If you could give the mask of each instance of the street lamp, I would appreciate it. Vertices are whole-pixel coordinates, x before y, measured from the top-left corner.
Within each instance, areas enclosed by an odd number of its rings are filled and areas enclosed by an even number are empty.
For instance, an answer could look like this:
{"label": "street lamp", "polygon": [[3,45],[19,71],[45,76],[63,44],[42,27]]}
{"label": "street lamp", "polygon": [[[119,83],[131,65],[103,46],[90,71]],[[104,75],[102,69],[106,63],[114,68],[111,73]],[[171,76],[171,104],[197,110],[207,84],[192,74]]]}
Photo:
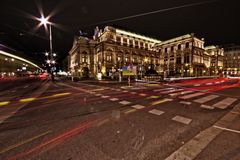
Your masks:
{"label": "street lamp", "polygon": [[[49,51],[50,57],[50,61],[47,61],[47,63],[50,62],[49,65],[52,61],[53,66],[55,63],[55,61],[53,59],[52,44],[52,35],[51,22],[47,21],[49,20],[49,17],[47,17],[45,18],[44,16],[40,16],[42,17],[37,19],[41,22],[40,25],[44,25],[46,28],[48,24],[49,26],[49,35],[50,49],[50,53]],[[53,69],[51,66],[50,74],[51,72],[52,80],[54,80],[54,76],[52,68]],[[48,56],[48,54],[44,54],[47,56]]]}

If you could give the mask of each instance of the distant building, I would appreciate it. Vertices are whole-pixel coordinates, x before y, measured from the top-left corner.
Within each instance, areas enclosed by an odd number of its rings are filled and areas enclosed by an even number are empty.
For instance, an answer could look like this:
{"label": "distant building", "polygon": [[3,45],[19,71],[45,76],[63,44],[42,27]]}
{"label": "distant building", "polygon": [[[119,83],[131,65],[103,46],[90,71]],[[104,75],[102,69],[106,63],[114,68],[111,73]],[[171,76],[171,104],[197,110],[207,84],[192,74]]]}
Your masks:
{"label": "distant building", "polygon": [[205,52],[209,55],[210,61],[210,66],[208,67],[208,71],[209,75],[218,75],[218,74],[223,72],[223,68],[224,62],[223,64],[224,58],[224,49],[218,46],[209,46],[205,47]]}
{"label": "distant building", "polygon": [[[69,70],[73,76],[94,77],[99,73],[101,73],[105,76],[118,76],[123,66],[133,65],[137,67],[137,76],[142,77],[150,68],[153,69],[158,73],[167,77],[174,76],[192,76],[215,75],[219,72],[209,73],[211,65],[216,65],[218,69],[221,65],[220,58],[216,62],[209,47],[206,51],[204,45],[204,39],[199,39],[193,34],[188,34],[165,41],[161,41],[156,39],[108,26],[106,26],[103,31],[103,32],[96,26],[93,39],[81,36],[74,38],[73,46],[69,53]],[[214,55],[215,53],[215,49],[213,49]]]}
{"label": "distant building", "polygon": [[236,45],[232,44],[234,45],[228,45],[224,46],[224,55],[225,53],[224,60],[224,73],[227,75],[233,75],[231,76],[238,75],[239,77],[240,73],[240,45]]}

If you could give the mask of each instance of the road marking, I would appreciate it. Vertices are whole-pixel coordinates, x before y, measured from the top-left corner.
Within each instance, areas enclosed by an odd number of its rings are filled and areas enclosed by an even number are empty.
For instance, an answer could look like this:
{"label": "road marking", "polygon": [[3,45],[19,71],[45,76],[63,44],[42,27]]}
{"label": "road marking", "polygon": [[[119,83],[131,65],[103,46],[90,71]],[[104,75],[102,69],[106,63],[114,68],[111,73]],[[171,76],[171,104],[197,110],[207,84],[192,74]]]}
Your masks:
{"label": "road marking", "polygon": [[196,84],[193,86],[200,86],[200,84]]}
{"label": "road marking", "polygon": [[52,132],[51,130],[48,131],[43,133],[39,135],[33,137],[24,141],[22,141],[16,144],[10,146],[0,151],[0,154],[4,153],[8,151],[18,147],[30,142],[34,140],[44,136]]}
{"label": "road marking", "polygon": [[95,94],[95,96],[102,96],[102,94]]}
{"label": "road marking", "polygon": [[219,97],[218,95],[209,95],[204,97],[203,97],[196,100],[193,101],[195,102],[200,103],[202,103],[200,104],[205,103]]}
{"label": "road marking", "polygon": [[125,111],[125,115],[126,114],[132,113],[138,111],[135,109],[131,109],[127,111]]}
{"label": "road marking", "polygon": [[25,88],[30,87],[27,85],[22,88]]}
{"label": "road marking", "polygon": [[190,105],[193,103],[185,101],[180,101],[179,103],[181,104]]}
{"label": "road marking", "polygon": [[236,98],[226,98],[221,101],[213,105],[213,107],[220,108],[221,109],[225,109],[226,108],[237,100]]}
{"label": "road marking", "polygon": [[[166,160],[192,160],[196,158],[207,146],[210,142],[216,138],[223,130],[222,130],[212,126],[202,131],[193,138],[178,149],[165,159]],[[217,126],[219,126],[219,124],[224,127],[229,126],[232,122],[232,121],[239,115],[233,114],[229,112],[230,113],[228,113],[218,121],[214,124]],[[240,103],[233,108],[235,109],[240,109]]]}
{"label": "road marking", "polygon": [[160,93],[164,94],[176,92],[184,90],[182,89],[171,89],[173,90],[164,91],[160,92]]}
{"label": "road marking", "polygon": [[105,119],[101,121],[97,124],[98,127],[108,122],[109,120],[110,119]]}
{"label": "road marking", "polygon": [[179,97],[181,99],[186,99],[184,100],[188,99],[199,96],[207,93],[199,92],[197,93],[195,93],[183,96]]}
{"label": "road marking", "polygon": [[125,90],[122,92],[126,93],[130,91]]}
{"label": "road marking", "polygon": [[147,94],[138,94],[141,96],[147,96]]}
{"label": "road marking", "polygon": [[149,96],[151,97],[147,97],[147,99],[156,99],[162,97],[160,96]]}
{"label": "road marking", "polygon": [[212,85],[212,83],[206,83],[206,85]]}
{"label": "road marking", "polygon": [[131,106],[133,108],[138,109],[142,109],[146,107],[142,105],[137,105],[139,104]]}
{"label": "road marking", "polygon": [[148,112],[159,116],[160,115],[164,113],[165,112],[160,110],[155,109],[151,110]]}
{"label": "road marking", "polygon": [[102,96],[102,98],[109,98],[111,96]]}
{"label": "road marking", "polygon": [[221,82],[218,81],[216,82],[215,83],[215,84],[219,84]]}
{"label": "road marking", "polygon": [[125,105],[130,104],[132,102],[126,101],[121,101],[118,103]]}
{"label": "road marking", "polygon": [[223,130],[232,132],[240,134],[240,131],[238,130],[231,129],[227,128],[214,125],[213,127]]}
{"label": "road marking", "polygon": [[200,107],[201,108],[213,110],[215,108],[213,106],[205,105],[202,104]]}
{"label": "road marking", "polygon": [[116,91],[121,91],[121,89],[116,89]]}
{"label": "road marking", "polygon": [[173,99],[164,98],[164,99],[157,101],[152,102],[152,105],[155,105],[160,104],[166,102],[172,101]]}
{"label": "road marking", "polygon": [[129,92],[132,94],[138,94],[135,92]]}
{"label": "road marking", "polygon": [[37,98],[24,98],[26,99],[21,99],[20,102],[30,102],[35,100]]}
{"label": "road marking", "polygon": [[114,101],[118,101],[120,99],[116,98],[112,98],[109,100]]}
{"label": "road marking", "polygon": [[223,80],[219,82],[221,82],[222,83],[226,81]]}
{"label": "road marking", "polygon": [[9,104],[11,102],[9,101],[2,101],[4,102],[0,102],[0,106],[4,106]]}
{"label": "road marking", "polygon": [[180,92],[169,94],[171,96],[175,96],[182,95],[194,92],[196,91],[183,91],[181,92]]}
{"label": "road marking", "polygon": [[157,92],[167,90],[171,90],[175,88],[162,88],[160,89],[156,89],[152,91]]}
{"label": "road marking", "polygon": [[172,120],[185,124],[187,124],[191,123],[192,119],[187,118],[180,116],[174,116],[176,117],[172,118]]}

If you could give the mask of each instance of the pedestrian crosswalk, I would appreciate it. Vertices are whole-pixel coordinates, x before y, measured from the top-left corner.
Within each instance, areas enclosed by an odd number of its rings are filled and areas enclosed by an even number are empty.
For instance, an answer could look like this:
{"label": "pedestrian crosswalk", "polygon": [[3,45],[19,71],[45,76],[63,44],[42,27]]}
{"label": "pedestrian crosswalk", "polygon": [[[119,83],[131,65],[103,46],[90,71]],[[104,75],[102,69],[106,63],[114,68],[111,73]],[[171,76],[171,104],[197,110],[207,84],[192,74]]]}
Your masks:
{"label": "pedestrian crosswalk", "polygon": [[194,100],[194,102],[201,103],[205,103],[214,99],[220,96],[217,95],[210,95]]}

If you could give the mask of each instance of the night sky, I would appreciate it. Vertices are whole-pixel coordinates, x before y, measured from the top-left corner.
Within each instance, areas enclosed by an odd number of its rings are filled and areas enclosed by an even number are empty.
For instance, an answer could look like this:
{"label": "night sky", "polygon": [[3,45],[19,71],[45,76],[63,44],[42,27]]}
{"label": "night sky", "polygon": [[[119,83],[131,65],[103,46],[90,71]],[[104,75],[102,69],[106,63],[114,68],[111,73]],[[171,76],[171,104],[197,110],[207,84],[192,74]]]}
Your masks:
{"label": "night sky", "polygon": [[49,50],[48,36],[43,26],[34,31],[39,22],[35,20],[31,19],[29,15],[40,17],[40,13],[38,8],[42,8],[45,16],[52,14],[50,21],[58,25],[53,28],[53,50],[59,54],[59,60],[63,59],[71,48],[74,35],[79,35],[79,29],[87,33],[87,36],[92,37],[93,31],[96,25],[102,28],[106,25],[113,25],[131,31],[162,40],[166,40],[181,35],[194,32],[200,38],[205,38],[206,44],[219,44],[240,43],[240,6],[236,0],[217,0],[210,3],[167,11],[148,15],[119,21],[109,22],[104,24],[100,23],[107,20],[112,20],[120,18],[172,7],[181,6],[186,4],[203,2],[199,0],[44,0],[40,1],[28,0],[0,0],[0,43],[7,45],[15,49],[23,52],[32,57],[42,56],[44,52]]}

